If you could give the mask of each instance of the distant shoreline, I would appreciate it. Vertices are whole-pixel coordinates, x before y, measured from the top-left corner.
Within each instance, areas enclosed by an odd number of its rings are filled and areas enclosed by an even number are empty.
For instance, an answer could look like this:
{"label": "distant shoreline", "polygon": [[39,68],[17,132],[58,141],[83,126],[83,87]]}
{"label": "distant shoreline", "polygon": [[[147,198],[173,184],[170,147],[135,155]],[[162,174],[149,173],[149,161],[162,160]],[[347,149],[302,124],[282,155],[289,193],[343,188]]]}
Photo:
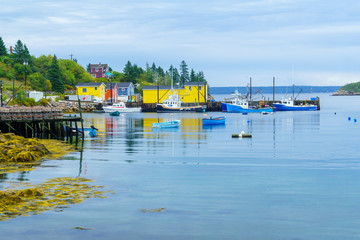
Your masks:
{"label": "distant shoreline", "polygon": [[360,96],[360,92],[355,92],[351,91],[341,90],[340,89],[338,90],[334,93],[333,92],[332,96]]}
{"label": "distant shoreline", "polygon": [[[300,92],[303,93],[333,93],[338,91],[342,86],[293,86],[279,86],[275,86],[275,94],[289,94],[293,92],[296,94]],[[229,94],[233,93],[237,90],[240,94],[246,94],[249,88],[245,87],[209,87],[210,94]],[[252,87],[252,93],[260,92],[264,94],[268,94],[273,93],[273,87],[271,86],[255,86],[257,87]]]}

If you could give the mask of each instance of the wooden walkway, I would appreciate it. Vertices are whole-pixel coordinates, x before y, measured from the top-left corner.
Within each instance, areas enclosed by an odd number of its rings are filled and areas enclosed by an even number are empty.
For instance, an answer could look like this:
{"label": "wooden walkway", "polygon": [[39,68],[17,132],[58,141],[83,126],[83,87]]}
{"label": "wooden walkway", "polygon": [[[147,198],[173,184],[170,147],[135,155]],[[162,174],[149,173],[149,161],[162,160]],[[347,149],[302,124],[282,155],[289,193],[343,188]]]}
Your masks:
{"label": "wooden walkway", "polygon": [[24,120],[25,119],[15,120],[0,120],[0,129],[2,133],[11,133],[28,138],[47,138],[63,140],[67,141],[72,142],[75,136],[76,141],[83,137],[84,135],[83,121],[82,117],[64,116],[60,118],[34,119]]}

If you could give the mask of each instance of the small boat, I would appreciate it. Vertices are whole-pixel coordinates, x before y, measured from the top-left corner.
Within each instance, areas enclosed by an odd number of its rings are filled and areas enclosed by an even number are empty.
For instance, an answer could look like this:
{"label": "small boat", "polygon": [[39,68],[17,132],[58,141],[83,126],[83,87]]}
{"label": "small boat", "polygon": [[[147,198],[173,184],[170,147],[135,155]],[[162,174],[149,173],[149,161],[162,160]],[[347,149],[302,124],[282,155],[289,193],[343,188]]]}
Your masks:
{"label": "small boat", "polygon": [[295,105],[295,101],[291,98],[288,99],[282,99],[280,102],[276,103],[274,101],[273,105],[275,109],[273,110],[278,111],[316,111],[318,106],[310,104],[299,105]]}
{"label": "small boat", "polygon": [[140,107],[136,108],[127,108],[124,102],[118,102],[120,103],[116,103],[110,106],[104,106],[103,109],[106,113],[114,112],[117,111],[121,113],[137,112],[141,112],[141,108]]}
{"label": "small boat", "polygon": [[226,117],[218,117],[214,118],[210,117],[211,118],[202,118],[202,124],[205,125],[216,125],[225,124]]}
{"label": "small boat", "polygon": [[249,106],[249,104],[247,100],[243,99],[235,99],[232,103],[228,103],[226,104],[227,112],[232,113],[259,113],[268,112],[272,112],[275,110],[271,107],[259,108]]}
{"label": "small boat", "polygon": [[170,94],[167,100],[166,98],[161,104],[159,102],[156,107],[158,113],[167,112],[205,112],[206,108],[206,104],[205,106],[198,105],[194,106],[188,106],[186,107],[182,106],[182,102],[177,94]]}
{"label": "small boat", "polygon": [[91,128],[89,132],[90,137],[96,137],[96,131],[99,129],[95,128],[92,124],[91,127]]}
{"label": "small boat", "polygon": [[179,127],[180,125],[180,120],[172,120],[174,121],[162,122],[156,123],[152,123],[152,127],[155,128],[172,128]]}
{"label": "small boat", "polygon": [[110,114],[108,115],[113,116],[119,116],[120,114],[120,112],[118,111],[113,111],[115,112],[110,112]]}

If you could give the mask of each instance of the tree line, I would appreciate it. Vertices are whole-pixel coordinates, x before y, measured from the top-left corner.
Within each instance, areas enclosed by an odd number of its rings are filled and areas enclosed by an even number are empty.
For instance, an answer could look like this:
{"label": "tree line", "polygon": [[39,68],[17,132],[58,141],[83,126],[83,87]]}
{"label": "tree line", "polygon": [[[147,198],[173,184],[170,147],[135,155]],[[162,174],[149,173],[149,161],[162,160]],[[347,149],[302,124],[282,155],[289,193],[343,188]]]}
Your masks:
{"label": "tree line", "polygon": [[190,70],[185,61],[182,61],[178,69],[172,65],[166,70],[154,63],[152,65],[146,64],[146,68],[144,69],[128,61],[125,65],[123,72],[112,71],[110,67],[110,72],[114,74],[112,79],[101,78],[95,79],[89,74],[90,70],[90,63],[87,67],[87,72],[83,67],[78,64],[76,59],[71,60],[67,59],[59,59],[54,55],[42,55],[39,57],[31,56],[30,52],[26,45],[20,40],[17,41],[11,55],[0,36],[0,77],[4,77],[10,80],[15,79],[23,84],[27,78],[27,88],[33,89],[39,91],[52,91],[62,93],[70,90],[74,90],[77,83],[82,82],[131,82],[136,86],[138,86],[137,90],[141,90],[144,85],[168,85],[172,84],[182,86],[187,82],[202,82],[206,81],[202,71],[196,73],[193,69]]}

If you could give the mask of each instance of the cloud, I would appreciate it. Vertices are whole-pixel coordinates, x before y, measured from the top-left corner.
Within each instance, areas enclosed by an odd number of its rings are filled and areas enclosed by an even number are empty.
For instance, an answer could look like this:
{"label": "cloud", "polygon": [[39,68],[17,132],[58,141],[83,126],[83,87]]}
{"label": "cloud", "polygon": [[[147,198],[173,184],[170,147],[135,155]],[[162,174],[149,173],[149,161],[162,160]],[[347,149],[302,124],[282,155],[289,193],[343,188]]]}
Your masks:
{"label": "cloud", "polygon": [[[226,79],[220,82],[227,85],[236,84],[241,75],[258,75],[264,84],[275,75],[287,75],[291,66],[296,66],[298,73],[304,73],[304,77],[316,79],[323,85],[334,81],[347,82],[346,78],[356,79],[359,73],[356,65],[357,53],[359,49],[360,25],[357,15],[360,5],[356,0],[345,1],[335,0],[330,2],[314,1],[275,0],[243,1],[226,0],[194,1],[183,0],[150,2],[142,0],[124,1],[105,0],[101,2],[92,0],[86,1],[25,1],[13,0],[0,9],[0,32],[7,46],[14,45],[19,38],[26,44],[33,55],[50,54],[67,57],[72,53],[82,65],[95,61],[107,62],[116,70],[121,71],[127,60],[131,60],[141,66],[145,66],[145,62],[153,62],[166,68],[171,65],[178,65],[182,59],[197,71],[203,71],[208,80],[217,83],[221,79]],[[332,74],[326,75],[327,71]]]}

